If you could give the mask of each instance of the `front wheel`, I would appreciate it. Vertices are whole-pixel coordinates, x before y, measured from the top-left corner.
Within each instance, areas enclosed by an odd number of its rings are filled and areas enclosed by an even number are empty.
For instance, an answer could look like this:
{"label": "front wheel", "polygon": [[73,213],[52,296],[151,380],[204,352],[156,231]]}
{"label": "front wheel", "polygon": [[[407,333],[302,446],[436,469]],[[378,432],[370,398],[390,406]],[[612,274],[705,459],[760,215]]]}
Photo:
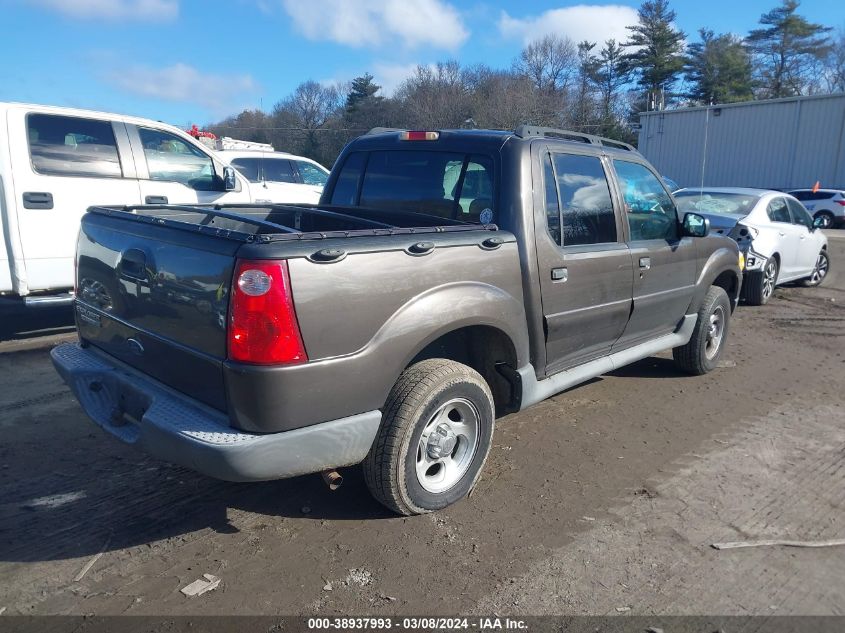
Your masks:
{"label": "front wheel", "polygon": [[819,253],[812,275],[802,282],[804,286],[811,287],[815,287],[821,285],[827,276],[830,264],[829,256],[826,250],[823,250]]}
{"label": "front wheel", "polygon": [[462,364],[444,359],[430,359],[414,364],[403,372],[392,389],[385,406],[381,425],[373,446],[363,464],[365,480],[372,495],[385,506],[402,515],[422,514],[443,508],[465,497],[478,479],[491,445],[495,418],[493,399],[488,385],[476,371]]}
{"label": "front wheel", "polygon": [[683,346],[673,349],[673,356],[677,365],[686,372],[695,375],[702,375],[709,372],[716,367],[721,356],[729,331],[731,308],[730,299],[723,288],[715,286],[711,286],[706,295],[698,314],[695,328],[689,342]]}

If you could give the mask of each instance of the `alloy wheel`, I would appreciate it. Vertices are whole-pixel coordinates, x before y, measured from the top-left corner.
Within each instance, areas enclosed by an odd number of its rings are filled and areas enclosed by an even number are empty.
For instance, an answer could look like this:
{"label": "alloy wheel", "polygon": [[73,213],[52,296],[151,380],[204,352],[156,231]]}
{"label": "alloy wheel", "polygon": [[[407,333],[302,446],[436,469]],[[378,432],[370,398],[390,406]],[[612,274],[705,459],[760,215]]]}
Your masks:
{"label": "alloy wheel", "polygon": [[475,406],[467,399],[457,398],[449,401],[437,410],[426,425],[419,441],[416,458],[416,472],[419,483],[427,491],[433,493],[442,493],[457,484],[469,469],[478,447],[480,431],[480,416]]}

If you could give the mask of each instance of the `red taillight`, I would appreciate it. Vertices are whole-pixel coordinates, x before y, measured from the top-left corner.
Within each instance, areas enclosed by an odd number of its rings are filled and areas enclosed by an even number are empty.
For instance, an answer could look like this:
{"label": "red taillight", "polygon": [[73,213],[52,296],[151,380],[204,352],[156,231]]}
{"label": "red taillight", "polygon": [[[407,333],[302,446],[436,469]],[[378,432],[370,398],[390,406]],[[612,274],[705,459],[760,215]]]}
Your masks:
{"label": "red taillight", "polygon": [[835,200],[835,202],[841,206],[845,206],[845,200]]}
{"label": "red taillight", "polygon": [[239,260],[236,264],[231,294],[230,318],[228,332],[228,358],[235,361],[257,364],[294,364],[308,361],[301,337],[293,303],[287,261],[259,261]]}
{"label": "red taillight", "polygon": [[413,141],[435,141],[439,139],[439,132],[433,131],[405,131],[400,134],[400,140]]}

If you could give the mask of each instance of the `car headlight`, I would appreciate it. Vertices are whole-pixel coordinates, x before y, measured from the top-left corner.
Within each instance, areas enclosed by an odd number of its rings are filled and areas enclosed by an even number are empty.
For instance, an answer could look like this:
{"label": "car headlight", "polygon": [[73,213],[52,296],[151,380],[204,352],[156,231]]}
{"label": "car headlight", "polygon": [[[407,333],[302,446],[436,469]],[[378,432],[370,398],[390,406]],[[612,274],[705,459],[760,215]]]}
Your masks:
{"label": "car headlight", "polygon": [[741,250],[738,254],[738,263],[740,270],[740,271],[744,271],[745,267],[745,257],[742,251]]}

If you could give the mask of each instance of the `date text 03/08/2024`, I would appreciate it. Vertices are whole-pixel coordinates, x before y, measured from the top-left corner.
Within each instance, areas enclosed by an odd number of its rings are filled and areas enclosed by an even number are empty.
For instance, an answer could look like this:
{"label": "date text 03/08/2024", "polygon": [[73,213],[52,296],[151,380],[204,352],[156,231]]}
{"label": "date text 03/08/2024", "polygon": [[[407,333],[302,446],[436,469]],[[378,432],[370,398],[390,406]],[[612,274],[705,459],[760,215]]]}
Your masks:
{"label": "date text 03/08/2024", "polygon": [[524,620],[507,618],[489,617],[468,618],[464,617],[452,618],[424,617],[387,618],[375,617],[371,618],[361,617],[339,618],[309,618],[306,623],[309,630],[388,630],[394,629],[409,630],[527,630],[527,625]]}

